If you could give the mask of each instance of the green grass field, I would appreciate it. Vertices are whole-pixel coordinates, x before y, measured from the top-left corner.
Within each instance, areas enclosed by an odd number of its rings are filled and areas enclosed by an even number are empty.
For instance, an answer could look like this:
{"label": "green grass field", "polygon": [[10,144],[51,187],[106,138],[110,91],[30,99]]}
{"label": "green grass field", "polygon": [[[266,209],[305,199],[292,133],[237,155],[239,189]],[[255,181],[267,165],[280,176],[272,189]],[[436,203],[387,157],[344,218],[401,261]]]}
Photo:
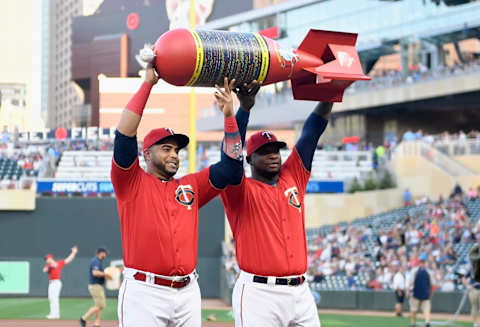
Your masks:
{"label": "green grass field", "polygon": [[[5,319],[44,319],[50,309],[47,298],[0,298],[0,320]],[[333,314],[320,314],[320,318],[322,323],[322,327],[403,327],[407,327],[409,324],[408,318],[388,317],[375,317]],[[61,311],[62,319],[71,320],[76,320],[93,304],[92,300],[87,298],[65,298],[61,300]],[[230,310],[205,310],[201,313],[204,319],[210,315],[215,315],[217,321],[226,322],[233,321]],[[102,319],[107,320],[116,320],[116,307],[117,303],[116,299],[108,299],[106,308],[102,315]],[[472,326],[472,323],[457,323],[456,326]]]}

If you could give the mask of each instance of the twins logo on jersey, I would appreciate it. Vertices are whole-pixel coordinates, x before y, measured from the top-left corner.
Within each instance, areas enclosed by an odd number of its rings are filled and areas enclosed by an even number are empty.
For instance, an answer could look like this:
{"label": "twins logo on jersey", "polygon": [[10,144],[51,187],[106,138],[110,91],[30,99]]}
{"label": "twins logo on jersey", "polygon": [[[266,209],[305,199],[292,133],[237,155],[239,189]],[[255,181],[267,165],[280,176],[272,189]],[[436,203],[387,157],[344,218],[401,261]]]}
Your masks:
{"label": "twins logo on jersey", "polygon": [[194,194],[195,194],[191,185],[179,185],[176,190],[176,201],[185,206],[190,210],[194,202]]}
{"label": "twins logo on jersey", "polygon": [[288,203],[295,208],[298,209],[299,212],[301,212],[301,203],[299,199],[297,187],[291,187],[284,192],[284,194],[288,199]]}

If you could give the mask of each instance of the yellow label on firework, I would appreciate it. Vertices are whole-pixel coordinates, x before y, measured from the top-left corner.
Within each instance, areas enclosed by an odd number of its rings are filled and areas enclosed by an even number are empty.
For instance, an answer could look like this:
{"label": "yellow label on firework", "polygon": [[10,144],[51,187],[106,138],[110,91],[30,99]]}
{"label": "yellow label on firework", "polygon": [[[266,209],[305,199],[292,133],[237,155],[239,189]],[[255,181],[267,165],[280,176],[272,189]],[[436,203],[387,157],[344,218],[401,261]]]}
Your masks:
{"label": "yellow label on firework", "polygon": [[191,86],[195,84],[199,77],[201,73],[202,68],[204,59],[204,51],[202,42],[197,32],[191,29],[191,33],[195,41],[196,47],[196,63],[194,72],[188,83],[185,85],[190,86]]}
{"label": "yellow label on firework", "polygon": [[261,47],[262,59],[262,64],[260,73],[258,78],[258,82],[263,82],[266,78],[268,72],[269,66],[270,54],[269,56],[268,46],[266,42],[263,37],[259,34],[258,33],[254,33],[255,36],[259,43]]}

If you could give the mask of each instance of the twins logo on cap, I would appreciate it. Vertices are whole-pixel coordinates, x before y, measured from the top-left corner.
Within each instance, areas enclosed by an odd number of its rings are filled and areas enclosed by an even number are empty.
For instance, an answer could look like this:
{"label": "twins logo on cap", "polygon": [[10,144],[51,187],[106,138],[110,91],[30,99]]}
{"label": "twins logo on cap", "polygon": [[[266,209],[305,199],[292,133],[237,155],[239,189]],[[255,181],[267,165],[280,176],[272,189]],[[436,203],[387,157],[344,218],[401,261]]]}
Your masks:
{"label": "twins logo on cap", "polygon": [[301,203],[298,197],[298,191],[297,187],[291,187],[284,192],[284,194],[288,199],[288,203],[295,208],[298,209],[299,212],[301,212]]}
{"label": "twins logo on cap", "polygon": [[270,140],[272,140],[272,136],[270,132],[266,131],[264,131],[263,133],[262,131],[262,136],[267,139]]}
{"label": "twins logo on cap", "polygon": [[185,206],[187,206],[188,210],[191,210],[191,206],[193,205],[194,201],[194,194],[195,194],[191,185],[179,185],[176,190],[175,192],[176,194],[176,198],[175,196],[176,201]]}

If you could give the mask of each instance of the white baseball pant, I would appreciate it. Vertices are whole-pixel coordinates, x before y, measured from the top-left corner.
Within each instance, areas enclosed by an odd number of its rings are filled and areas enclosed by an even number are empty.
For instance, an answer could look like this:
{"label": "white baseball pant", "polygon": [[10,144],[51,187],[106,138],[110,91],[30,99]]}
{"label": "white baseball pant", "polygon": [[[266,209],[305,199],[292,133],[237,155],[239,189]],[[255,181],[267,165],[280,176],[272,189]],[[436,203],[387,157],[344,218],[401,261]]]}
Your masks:
{"label": "white baseball pant", "polygon": [[59,299],[62,287],[62,283],[61,280],[57,279],[58,280],[51,280],[49,281],[48,292],[48,297],[50,305],[50,312],[47,317],[53,319],[58,319],[60,316],[60,308]]}
{"label": "white baseball pant", "polygon": [[316,305],[314,299],[306,282],[298,286],[279,285],[275,285],[275,277],[268,277],[268,284],[253,282],[253,274],[242,271],[235,285],[232,297],[232,303],[236,327],[291,327],[295,326],[308,327],[321,327]]}
{"label": "white baseball pant", "polygon": [[[119,291],[118,300],[118,309],[119,327],[174,327],[178,326],[187,327],[201,327],[201,301],[200,290],[197,280],[198,276],[195,272],[188,275],[191,279],[190,283],[185,287],[177,289],[158,285],[152,283],[153,278],[147,278],[146,282],[135,280],[133,277],[138,270],[129,268],[125,268],[124,273],[124,279]],[[139,271],[149,276],[157,276],[162,278],[171,280],[175,279],[179,280],[187,276],[178,276],[174,277],[155,275],[147,272]]]}

